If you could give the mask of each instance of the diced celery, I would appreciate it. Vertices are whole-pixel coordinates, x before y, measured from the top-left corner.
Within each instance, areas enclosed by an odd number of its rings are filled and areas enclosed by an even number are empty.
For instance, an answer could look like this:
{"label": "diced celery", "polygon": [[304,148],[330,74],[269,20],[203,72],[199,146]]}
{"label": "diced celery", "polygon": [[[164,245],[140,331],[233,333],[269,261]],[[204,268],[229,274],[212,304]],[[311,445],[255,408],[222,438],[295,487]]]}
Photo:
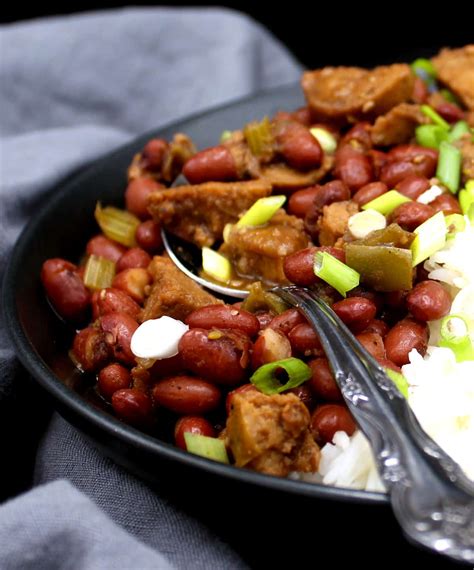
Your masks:
{"label": "diced celery", "polygon": [[128,247],[132,247],[136,245],[135,234],[140,222],[138,218],[130,212],[111,206],[102,207],[98,202],[95,209],[95,218],[103,233],[109,238]]}
{"label": "diced celery", "polygon": [[228,464],[229,461],[224,441],[220,439],[206,436],[185,431],[184,436],[187,451],[194,454],[219,462]]}
{"label": "diced celery", "polygon": [[86,287],[92,290],[98,290],[112,286],[112,282],[115,275],[116,267],[115,262],[100,256],[90,255],[87,260],[85,267],[83,280]]}

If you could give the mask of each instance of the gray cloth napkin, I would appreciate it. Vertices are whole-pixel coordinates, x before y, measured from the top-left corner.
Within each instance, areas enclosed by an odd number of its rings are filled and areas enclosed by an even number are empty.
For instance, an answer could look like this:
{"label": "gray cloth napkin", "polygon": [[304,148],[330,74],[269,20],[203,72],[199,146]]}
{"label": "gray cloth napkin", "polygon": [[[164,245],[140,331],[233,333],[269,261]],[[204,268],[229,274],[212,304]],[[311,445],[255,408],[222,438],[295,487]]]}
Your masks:
{"label": "gray cloth napkin", "polygon": [[[8,254],[21,229],[43,202],[46,192],[72,171],[147,130],[210,107],[263,89],[298,80],[301,67],[275,38],[246,16],[222,9],[133,9],[54,18],[4,26],[0,30],[0,266],[2,276]],[[245,568],[244,561],[209,529],[162,495],[101,456],[81,435],[55,414],[41,439],[36,458],[34,489],[0,506],[0,569],[82,569],[213,568]],[[25,383],[21,366],[15,359],[3,324],[0,328],[0,416],[7,417],[11,442],[20,431],[38,431],[34,416],[25,417],[25,410],[41,407]],[[8,456],[9,470],[14,469],[14,461]]]}

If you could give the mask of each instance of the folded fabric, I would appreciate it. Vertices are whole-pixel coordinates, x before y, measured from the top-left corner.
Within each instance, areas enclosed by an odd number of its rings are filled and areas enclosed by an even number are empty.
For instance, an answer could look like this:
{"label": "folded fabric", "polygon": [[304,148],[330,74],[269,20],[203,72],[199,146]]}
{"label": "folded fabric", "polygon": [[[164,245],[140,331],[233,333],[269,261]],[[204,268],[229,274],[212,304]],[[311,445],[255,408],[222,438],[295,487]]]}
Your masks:
{"label": "folded fabric", "polygon": [[[222,9],[136,8],[27,22],[4,26],[0,31],[1,51],[0,116],[0,268],[3,275],[7,256],[22,227],[54,190],[55,184],[91,160],[145,131],[166,124],[186,115],[264,89],[298,80],[301,69],[297,62],[266,30],[242,14]],[[76,488],[64,481],[43,485],[0,507],[0,568],[81,568],[168,568],[170,563],[179,568],[245,568],[238,555],[214,536],[204,525],[178,509],[155,489],[151,489],[104,458],[64,420],[55,415],[38,451],[35,479],[36,485],[61,478],[69,480]],[[16,361],[3,324],[0,328],[0,410],[9,410],[0,426],[10,433],[37,432],[39,423]],[[16,463],[0,442],[3,462],[14,472]]]}

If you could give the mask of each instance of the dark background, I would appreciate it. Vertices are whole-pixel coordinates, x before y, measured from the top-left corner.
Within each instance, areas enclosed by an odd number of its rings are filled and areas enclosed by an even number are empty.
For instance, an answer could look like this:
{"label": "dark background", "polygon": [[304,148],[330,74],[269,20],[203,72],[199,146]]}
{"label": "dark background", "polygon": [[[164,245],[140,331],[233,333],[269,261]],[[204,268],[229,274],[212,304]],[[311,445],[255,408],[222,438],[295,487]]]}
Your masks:
{"label": "dark background", "polygon": [[[272,1],[257,3],[229,2],[222,4],[207,3],[208,6],[224,6],[246,12],[267,27],[286,45],[290,48],[298,59],[308,67],[332,64],[359,65],[367,66],[398,61],[408,61],[417,55],[431,55],[443,46],[460,46],[474,41],[471,15],[463,14],[462,5],[438,5],[412,2],[366,3],[349,4],[332,0],[318,1],[308,1],[303,5],[285,0]],[[19,2],[10,2],[2,7],[1,23],[53,15],[127,6],[134,2],[72,1],[59,5],[46,1],[27,6]],[[174,2],[166,5],[181,6],[199,6],[204,2]],[[154,2],[142,2],[136,4],[154,6]]]}

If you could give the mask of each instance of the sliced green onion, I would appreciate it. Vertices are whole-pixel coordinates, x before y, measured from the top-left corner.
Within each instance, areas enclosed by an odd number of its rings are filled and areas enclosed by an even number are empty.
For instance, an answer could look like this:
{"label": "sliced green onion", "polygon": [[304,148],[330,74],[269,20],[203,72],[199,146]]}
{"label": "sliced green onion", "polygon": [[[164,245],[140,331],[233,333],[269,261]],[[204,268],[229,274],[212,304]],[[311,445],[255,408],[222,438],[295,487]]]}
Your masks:
{"label": "sliced green onion", "polygon": [[116,267],[115,262],[100,256],[90,255],[86,262],[83,279],[86,287],[93,290],[97,290],[109,287],[112,285],[112,281],[115,275]]}
{"label": "sliced green onion", "polygon": [[346,297],[346,293],[359,285],[360,279],[360,274],[356,271],[327,252],[319,252],[315,254],[314,269],[314,273],[321,279],[330,285],[340,293],[344,297]]}
{"label": "sliced green onion", "polygon": [[452,193],[456,193],[459,188],[462,156],[460,150],[451,144],[443,141],[440,145],[440,149],[436,176]]}
{"label": "sliced green onion", "polygon": [[227,283],[230,281],[232,274],[232,266],[229,260],[221,254],[207,247],[202,247],[202,265],[204,272],[219,282]]}
{"label": "sliced green onion", "polygon": [[418,75],[419,72],[423,72],[423,73],[432,77],[432,78],[436,78],[437,74],[436,70],[432,62],[425,58],[418,58],[412,62],[410,67],[414,73]]}
{"label": "sliced green onion", "polygon": [[414,230],[415,238],[410,246],[412,253],[412,264],[415,266],[423,261],[439,250],[443,248],[446,242],[446,230],[447,232],[445,217],[443,212],[439,212],[424,222]]}
{"label": "sliced green onion", "polygon": [[466,184],[464,189],[460,190],[458,194],[458,198],[460,206],[462,210],[463,214],[467,215],[470,207],[474,202],[474,180],[469,180]]}
{"label": "sliced green onion", "polygon": [[135,236],[137,228],[141,221],[134,215],[127,211],[110,206],[103,207],[98,202],[95,209],[95,218],[103,233],[109,238],[128,247],[132,247],[136,245]]}
{"label": "sliced green onion", "polygon": [[433,108],[428,105],[421,105],[420,109],[425,115],[433,121],[433,123],[449,131],[450,126],[448,122],[443,119]]}
{"label": "sliced green onion", "polygon": [[470,129],[468,124],[466,121],[462,120],[455,123],[451,129],[449,133],[447,138],[448,142],[452,142],[457,140],[467,133],[470,133]]}
{"label": "sliced green onion", "polygon": [[282,195],[276,195],[258,199],[249,210],[247,210],[237,223],[237,227],[256,226],[260,226],[266,224],[282,206],[286,200],[286,196]]}
{"label": "sliced green onion", "polygon": [[[251,383],[258,389],[265,394],[270,395],[280,393],[300,385],[309,379],[312,375],[311,368],[301,360],[297,358],[289,358],[269,363],[259,367],[250,378]],[[284,371],[288,377],[287,383],[282,384],[278,378],[278,373],[280,373]]]}
{"label": "sliced green onion", "polygon": [[377,211],[384,215],[388,215],[403,203],[412,201],[411,199],[403,195],[396,190],[391,190],[387,192],[363,205],[361,208],[364,210],[372,209]]}
{"label": "sliced green onion", "polygon": [[194,454],[219,462],[228,464],[229,461],[224,441],[220,439],[206,436],[185,431],[184,436],[187,451]]}
{"label": "sliced green onion", "polygon": [[474,203],[471,203],[467,211],[467,214],[466,214],[471,225],[474,225]]}
{"label": "sliced green onion", "polygon": [[451,214],[446,216],[445,217],[445,221],[447,229],[447,236],[446,236],[448,240],[453,238],[456,234],[456,233],[464,231],[466,226],[466,221],[463,215],[459,214]]}
{"label": "sliced green onion", "polygon": [[228,130],[224,130],[221,134],[220,141],[222,143],[226,141],[231,138],[232,134],[232,131]]}
{"label": "sliced green onion", "polygon": [[385,372],[394,383],[403,396],[408,399],[408,389],[409,385],[407,379],[400,373],[393,370],[389,368],[385,368]]}
{"label": "sliced green onion", "polygon": [[421,125],[417,127],[415,131],[416,139],[417,143],[422,146],[425,147],[438,149],[441,142],[448,139],[448,131],[444,128],[438,125],[428,124],[430,125]]}
{"label": "sliced green onion", "polygon": [[469,192],[473,192],[474,194],[474,179],[471,179],[467,181],[465,185],[465,189]]}
{"label": "sliced green onion", "polygon": [[271,156],[274,150],[273,147],[274,139],[272,131],[272,127],[268,117],[265,117],[262,121],[249,123],[244,127],[243,132],[244,136],[252,154],[262,158]]}
{"label": "sliced green onion", "polygon": [[310,129],[311,134],[317,139],[322,148],[324,152],[330,154],[334,153],[337,147],[337,141],[335,137],[328,130],[318,127],[314,127]]}
{"label": "sliced green onion", "polygon": [[460,362],[467,360],[474,360],[474,348],[469,333],[468,320],[462,315],[447,315],[441,322],[440,334],[441,338],[439,345],[451,349],[455,355],[457,361]]}

